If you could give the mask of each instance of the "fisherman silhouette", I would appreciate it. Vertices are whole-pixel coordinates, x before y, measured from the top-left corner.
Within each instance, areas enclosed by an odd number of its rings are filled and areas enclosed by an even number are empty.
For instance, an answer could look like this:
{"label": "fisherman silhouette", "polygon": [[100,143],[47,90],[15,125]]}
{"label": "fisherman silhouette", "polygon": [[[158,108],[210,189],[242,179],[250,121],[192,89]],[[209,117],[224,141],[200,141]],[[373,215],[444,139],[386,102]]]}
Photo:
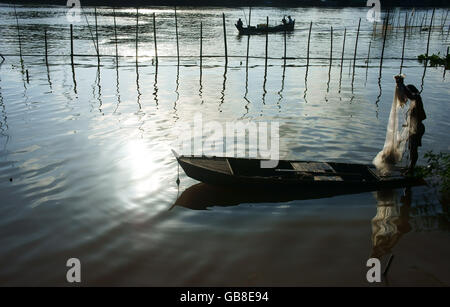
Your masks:
{"label": "fisherman silhouette", "polygon": [[[394,75],[396,83],[393,102],[392,104],[387,127],[385,143],[382,151],[380,151],[372,161],[381,175],[386,175],[396,170],[397,163],[401,162],[405,150],[406,144],[408,144],[410,163],[406,170],[402,170],[404,175],[413,173],[418,157],[418,147],[422,145],[421,139],[425,131],[425,127],[422,122],[426,117],[420,93],[415,86],[411,85],[404,86],[404,75]],[[400,125],[398,115],[401,110],[409,100],[409,108],[405,115],[404,123]]]}
{"label": "fisherman silhouette", "polygon": [[408,146],[410,157],[410,163],[408,169],[406,173],[413,174],[415,165],[416,165],[418,158],[418,147],[423,145],[421,141],[423,136],[425,132],[425,127],[422,121],[426,119],[426,114],[424,110],[423,103],[420,93],[417,88],[413,85],[404,85],[404,75],[400,75],[395,77],[397,85],[399,92],[400,99],[405,103],[408,98],[410,101],[410,107],[408,113],[410,121],[410,125],[408,142]]}
{"label": "fisherman silhouette", "polygon": [[291,16],[288,16],[288,24],[292,24],[293,23],[293,19],[292,21]]}
{"label": "fisherman silhouette", "polygon": [[238,28],[242,28],[243,27],[243,23],[241,19],[242,18],[239,18],[236,25]]}

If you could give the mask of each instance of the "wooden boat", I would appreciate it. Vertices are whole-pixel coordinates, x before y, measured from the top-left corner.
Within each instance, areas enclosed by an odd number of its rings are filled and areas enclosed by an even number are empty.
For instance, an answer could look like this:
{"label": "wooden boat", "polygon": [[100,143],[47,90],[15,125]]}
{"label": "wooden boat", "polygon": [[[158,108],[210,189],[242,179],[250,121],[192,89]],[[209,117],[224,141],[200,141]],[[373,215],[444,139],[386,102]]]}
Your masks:
{"label": "wooden boat", "polygon": [[261,160],[257,159],[212,157],[176,156],[178,162],[188,176],[194,179],[208,184],[260,189],[291,190],[306,189],[320,191],[341,191],[345,190],[358,191],[368,191],[389,188],[396,188],[424,184],[424,180],[411,177],[402,176],[400,168],[387,176],[383,176],[371,165],[345,163],[302,161],[279,161],[278,166],[274,168],[260,168]]}
{"label": "wooden boat", "polygon": [[276,26],[269,26],[261,24],[262,25],[255,26],[239,27],[236,23],[235,25],[239,33],[239,35],[250,35],[261,34],[277,32],[282,32],[287,31],[285,32],[293,31],[294,29],[295,21],[294,19],[292,23],[281,24]]}

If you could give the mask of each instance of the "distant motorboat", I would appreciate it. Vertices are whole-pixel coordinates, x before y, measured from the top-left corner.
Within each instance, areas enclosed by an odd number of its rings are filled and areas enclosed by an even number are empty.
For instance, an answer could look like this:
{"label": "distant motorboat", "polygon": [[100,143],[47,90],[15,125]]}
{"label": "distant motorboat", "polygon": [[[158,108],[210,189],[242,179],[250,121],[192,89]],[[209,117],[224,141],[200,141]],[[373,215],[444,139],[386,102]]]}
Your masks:
{"label": "distant motorboat", "polygon": [[278,32],[282,32],[286,31],[287,32],[292,31],[294,30],[295,20],[291,21],[293,22],[278,25],[274,26],[269,26],[266,24],[260,24],[256,26],[250,26],[244,27],[237,24],[235,24],[236,27],[239,32],[240,35],[251,35],[269,33]]}

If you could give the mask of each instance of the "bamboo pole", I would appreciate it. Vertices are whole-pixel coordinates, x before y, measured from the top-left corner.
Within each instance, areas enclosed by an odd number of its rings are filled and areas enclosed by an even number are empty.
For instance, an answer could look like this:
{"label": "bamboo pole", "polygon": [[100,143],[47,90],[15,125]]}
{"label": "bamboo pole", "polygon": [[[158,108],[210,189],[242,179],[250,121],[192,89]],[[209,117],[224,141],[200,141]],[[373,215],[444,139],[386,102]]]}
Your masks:
{"label": "bamboo pole", "polygon": [[423,15],[420,26],[420,31],[422,31],[422,29],[424,22],[425,18],[425,14],[423,14]]}
{"label": "bamboo pole", "polygon": [[342,77],[343,66],[344,56],[345,49],[346,35],[346,27],[344,30],[343,44],[342,51],[341,61],[340,74],[340,81]]}
{"label": "bamboo pole", "polygon": [[284,32],[284,58],[286,62],[287,48],[287,44],[286,33],[286,29]]}
{"label": "bamboo pole", "polygon": [[449,11],[447,8],[447,12],[444,20],[442,23],[442,31],[443,31],[448,15]]}
{"label": "bamboo pole", "polygon": [[312,22],[311,20],[310,25],[308,37],[307,52],[307,68],[309,65],[309,60],[310,46],[310,42],[312,27]]}
{"label": "bamboo pole", "polygon": [[225,66],[227,66],[228,62],[227,45],[226,30],[225,19],[225,15],[224,13],[222,14],[223,20],[223,24],[224,40],[225,56]]}
{"label": "bamboo pole", "polygon": [[115,8],[113,8],[114,25],[114,29],[115,43],[116,62],[116,68],[118,68],[118,45],[117,32],[116,17]]}
{"label": "bamboo pole", "polygon": [[431,35],[431,31],[433,23],[433,21],[435,13],[435,8],[433,8],[432,16],[431,17],[430,26],[428,30],[429,30],[428,33],[428,39],[427,44],[426,55],[428,55],[429,49],[430,39]]}
{"label": "bamboo pole", "polygon": [[333,47],[333,27],[331,26],[330,44],[330,68],[331,70],[332,63]]}
{"label": "bamboo pole", "polygon": [[440,25],[441,23],[441,27],[442,29],[444,18],[445,12],[443,9],[442,12],[441,18],[440,22],[441,20]]}
{"label": "bamboo pole", "polygon": [[404,56],[405,46],[406,38],[407,26],[408,18],[408,14],[406,11],[405,16],[404,34],[403,39],[402,52],[402,56],[400,68],[400,73],[401,75],[402,71],[404,60]]}
{"label": "bamboo pole", "polygon": [[[267,70],[268,53],[268,31],[266,31],[266,35],[265,50],[265,69]],[[269,25],[269,18],[267,15],[266,20],[267,28]]]}
{"label": "bamboo pole", "polygon": [[[446,72],[446,68],[444,65],[444,69],[443,78],[445,78]],[[447,47],[447,55],[446,55],[448,59],[450,47]]]}
{"label": "bamboo pole", "polygon": [[373,40],[375,37],[377,23],[376,20],[373,25],[372,38]]}
{"label": "bamboo pole", "polygon": [[47,35],[47,30],[44,30],[44,35],[45,51],[45,58],[46,64],[48,67],[48,50]]}
{"label": "bamboo pole", "polygon": [[380,76],[381,78],[382,67],[384,54],[386,39],[388,25],[388,21],[387,23],[389,16],[390,12],[388,9],[387,16],[385,19],[385,24],[384,28],[383,41],[382,52],[380,60]]}
{"label": "bamboo pole", "polygon": [[361,17],[359,20],[358,26],[356,39],[355,46],[354,54],[353,65],[353,77],[351,78],[354,78],[356,62],[357,51],[359,36],[361,21]]}
{"label": "bamboo pole", "polygon": [[175,7],[175,27],[176,35],[177,51],[177,65],[179,66],[180,61],[179,52],[179,44],[178,31],[177,18],[176,5]]}
{"label": "bamboo pole", "polygon": [[[450,52],[450,47],[447,47],[447,57],[448,59],[449,50]],[[445,72],[447,71],[447,67],[444,66],[444,79],[445,77]]]}
{"label": "bamboo pole", "polygon": [[156,28],[156,22],[155,13],[153,13],[153,24],[154,40],[154,45],[156,61],[156,64],[158,64],[158,56],[157,45]]}
{"label": "bamboo pole", "polygon": [[71,61],[71,65],[74,66],[74,52],[73,35],[73,24],[70,24],[70,39],[71,55],[70,53]]}
{"label": "bamboo pole", "polygon": [[371,45],[371,40],[369,43],[368,54],[366,62],[366,68],[367,70],[370,61],[370,57]]}
{"label": "bamboo pole", "polygon": [[202,22],[200,22],[200,75],[202,72]]}
{"label": "bamboo pole", "polygon": [[19,47],[19,53],[21,62],[23,62],[22,53],[21,39],[20,35],[20,31],[18,18],[16,10],[16,6],[14,4],[14,10],[16,22],[17,32]]}
{"label": "bamboo pole", "polygon": [[100,55],[99,50],[98,33],[98,27],[97,16],[97,12],[96,8],[94,8],[95,22],[96,38],[96,47],[98,62],[98,66],[100,66]]}
{"label": "bamboo pole", "polygon": [[420,15],[418,9],[415,13],[416,17],[416,19],[415,24],[417,28],[419,25],[420,19]]}
{"label": "bamboo pole", "polygon": [[333,48],[333,27],[331,26],[330,44],[330,61],[328,74],[327,89],[327,93],[329,92],[329,88],[331,77],[332,60]]}
{"label": "bamboo pole", "polygon": [[135,42],[135,51],[136,67],[138,64],[138,39],[139,25],[139,21],[138,19],[139,15],[138,8],[136,8],[136,25]]}

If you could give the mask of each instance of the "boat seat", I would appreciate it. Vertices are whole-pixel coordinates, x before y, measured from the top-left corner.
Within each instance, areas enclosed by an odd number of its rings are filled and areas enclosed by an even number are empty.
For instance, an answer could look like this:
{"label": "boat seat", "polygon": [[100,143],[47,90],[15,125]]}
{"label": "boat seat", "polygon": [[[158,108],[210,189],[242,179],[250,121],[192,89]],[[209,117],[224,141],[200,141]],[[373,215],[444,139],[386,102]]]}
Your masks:
{"label": "boat seat", "polygon": [[292,167],[296,170],[302,172],[323,173],[334,173],[335,171],[328,163],[324,162],[291,162]]}
{"label": "boat seat", "polygon": [[343,178],[340,176],[314,176],[314,180],[317,181],[343,181]]}

